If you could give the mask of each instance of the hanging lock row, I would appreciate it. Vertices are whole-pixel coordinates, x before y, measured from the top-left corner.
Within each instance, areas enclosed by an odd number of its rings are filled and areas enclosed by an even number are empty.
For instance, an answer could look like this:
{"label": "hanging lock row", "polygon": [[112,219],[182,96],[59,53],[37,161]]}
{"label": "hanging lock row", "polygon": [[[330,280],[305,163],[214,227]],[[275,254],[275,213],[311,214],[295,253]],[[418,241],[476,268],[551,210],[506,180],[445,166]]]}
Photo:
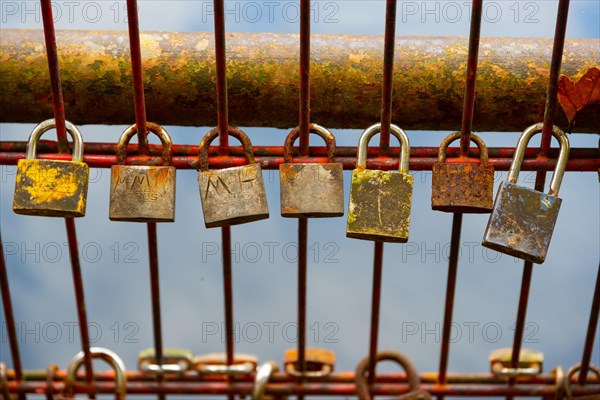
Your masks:
{"label": "hanging lock row", "polygon": [[[536,263],[544,262],[561,204],[558,193],[569,155],[569,140],[558,127],[553,127],[553,134],[560,144],[559,156],[548,194],[520,186],[517,181],[526,148],[532,136],[542,131],[542,123],[526,128],[517,145],[507,180],[502,182],[492,207],[494,168],[489,164],[486,145],[475,133],[470,136],[480,150],[480,160],[477,165],[464,156],[448,162],[446,152],[450,143],[460,138],[460,133],[454,133],[445,138],[439,147],[438,160],[433,166],[432,209],[440,211],[458,213],[491,213],[482,244],[486,247]],[[398,172],[367,169],[367,150],[370,139],[381,130],[381,124],[375,124],[363,132],[358,143],[357,163],[352,175],[347,221],[347,237],[360,239],[402,243],[408,241],[414,178],[409,172],[410,145],[407,134],[394,124],[390,125],[390,133],[400,141],[400,156]],[[18,162],[13,210],[19,214],[61,217],[80,217],[85,215],[89,168],[83,161],[83,141],[80,131],[67,120],[66,128],[73,140],[72,161],[36,159],[36,145],[42,134],[56,126],[54,120],[47,120],[36,126],[30,136],[25,159]],[[148,130],[157,135],[162,143],[161,165],[142,166],[126,165],[126,152],[129,141],[138,132],[135,125],[128,128],[121,136],[117,146],[117,164],[112,167],[109,218],[115,221],[148,222],[173,222],[175,214],[175,193],[176,169],[172,165],[171,139],[166,131],[157,124],[148,123]],[[247,135],[238,128],[229,127],[229,134],[240,140],[248,164],[210,171],[208,150],[211,143],[220,133],[216,127],[205,135],[200,144],[198,182],[206,228],[227,226],[261,220],[269,217],[266,193],[260,165],[256,163],[251,142]],[[323,138],[327,147],[328,163],[293,163],[292,145],[299,136],[299,128],[294,129],[286,138],[284,149],[284,163],[280,165],[281,216],[303,218],[343,216],[343,164],[334,162],[336,147],[334,135],[320,125],[310,124],[309,131]]]}

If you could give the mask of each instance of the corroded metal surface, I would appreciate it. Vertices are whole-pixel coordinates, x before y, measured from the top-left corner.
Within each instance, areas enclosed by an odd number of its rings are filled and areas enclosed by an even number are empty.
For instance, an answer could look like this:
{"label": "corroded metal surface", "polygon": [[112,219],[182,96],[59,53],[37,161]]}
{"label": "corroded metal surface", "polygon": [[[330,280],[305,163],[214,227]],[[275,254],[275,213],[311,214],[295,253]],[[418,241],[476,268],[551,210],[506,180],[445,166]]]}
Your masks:
{"label": "corroded metal surface", "polygon": [[352,175],[351,188],[348,213],[347,237],[361,239],[403,243],[408,241],[414,177],[407,173],[393,172],[374,170],[363,170],[355,169]]}
{"label": "corroded metal surface", "polygon": [[175,210],[176,168],[171,166],[144,166],[112,165],[111,176],[109,218],[113,221],[148,222],[174,222]]}
{"label": "corroded metal surface", "polygon": [[555,224],[558,216],[562,199],[515,184],[511,182],[503,181],[500,186],[488,224],[486,228],[482,245],[489,248],[526,260],[540,264],[544,262],[550,243]]}
{"label": "corroded metal surface", "polygon": [[[232,125],[292,128],[298,122],[297,85],[299,80],[297,35],[259,33],[227,33],[229,110]],[[214,37],[211,33],[168,33],[149,32],[141,34],[147,112],[162,124],[208,126],[216,125]],[[467,38],[399,37],[396,41],[394,75],[393,116],[404,129],[423,129],[444,130],[460,126],[467,54]],[[383,57],[383,38],[379,36],[353,35],[311,35],[311,96],[317,100],[311,107],[311,118],[330,128],[364,128],[380,118],[381,68]],[[62,77],[66,113],[76,123],[129,124],[134,118],[127,32],[85,31],[58,31],[57,40],[60,47]],[[482,38],[479,56],[475,129],[481,131],[518,131],[543,115],[552,40],[548,39]],[[43,34],[36,30],[3,30],[0,45],[0,84],[4,91],[0,99],[0,122],[37,122],[52,115],[52,109]],[[598,39],[575,39],[566,41],[561,73],[576,79],[598,63],[600,48]],[[600,104],[581,111],[575,130],[598,132]],[[567,126],[566,116],[559,110],[555,124]]]}
{"label": "corroded metal surface", "polygon": [[452,163],[446,163],[446,151],[448,146],[452,141],[457,140],[462,136],[459,131],[445,138],[441,143],[437,163],[433,165],[432,184],[432,209],[445,212],[466,213],[488,213],[492,210],[493,200],[494,168],[489,164],[487,148],[481,138],[474,134],[470,135],[471,140],[476,143],[480,151],[480,164],[474,164],[466,157],[460,157]]}
{"label": "corroded metal surface", "polygon": [[208,149],[211,143],[219,134],[219,129],[215,128],[209,131],[203,138],[199,147],[199,156],[200,170],[198,174],[198,181],[205,225],[208,228],[240,224],[265,219],[269,217],[268,207],[261,166],[255,162],[252,145],[247,135],[237,127],[229,126],[228,131],[230,135],[238,139],[244,148],[244,154],[248,165],[226,168],[218,170],[209,170],[209,162]]}
{"label": "corroded metal surface", "polygon": [[159,137],[162,143],[162,166],[147,166],[125,165],[127,146],[130,140],[137,132],[137,126],[133,125],[123,132],[117,146],[117,165],[112,166],[111,175],[109,219],[115,221],[146,222],[174,222],[175,214],[176,168],[170,165],[172,159],[171,140],[167,132],[159,125],[147,122],[148,129]]}
{"label": "corroded metal surface", "polygon": [[284,164],[279,166],[280,178],[280,193],[281,213],[282,217],[334,217],[343,216],[344,212],[343,185],[343,164],[334,162],[336,147],[335,138],[331,132],[317,124],[310,124],[309,131],[318,134],[326,141],[329,163],[294,164],[292,158],[292,145],[299,136],[299,127],[291,131],[287,136],[284,147]]}
{"label": "corroded metal surface", "polygon": [[505,377],[534,376],[541,374],[543,370],[544,353],[530,349],[524,348],[521,349],[516,368],[511,368],[512,354],[512,348],[503,348],[492,351],[490,355],[490,366],[491,372],[498,376]]}
{"label": "corroded metal surface", "polygon": [[31,160],[26,159],[18,161],[13,207],[14,212],[18,214],[57,217],[81,217],[85,215],[89,172],[88,165],[82,162],[42,160]]}

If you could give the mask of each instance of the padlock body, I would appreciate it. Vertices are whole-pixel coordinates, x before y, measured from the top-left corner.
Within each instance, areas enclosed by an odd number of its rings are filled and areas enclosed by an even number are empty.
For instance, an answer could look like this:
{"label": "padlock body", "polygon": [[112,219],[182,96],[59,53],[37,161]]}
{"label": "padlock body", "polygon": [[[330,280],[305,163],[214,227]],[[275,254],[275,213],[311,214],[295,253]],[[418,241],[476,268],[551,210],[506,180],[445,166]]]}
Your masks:
{"label": "padlock body", "polygon": [[245,166],[228,168],[220,170],[200,171],[198,175],[198,180],[205,223],[207,228],[239,224],[265,219],[269,217],[267,200],[261,168],[257,163]]}
{"label": "padlock body", "polygon": [[408,240],[410,224],[413,184],[414,180],[413,176],[407,173],[403,173],[362,169],[354,169],[352,176],[347,228],[347,237],[369,240],[404,243]]}
{"label": "padlock body", "polygon": [[89,173],[89,166],[82,162],[62,161],[31,159],[23,159],[18,161],[13,207],[14,212],[18,214],[55,217],[80,217],[85,216]]}
{"label": "padlock body", "polygon": [[280,188],[281,216],[286,217],[307,217],[311,218],[324,217],[334,217],[343,216],[344,212],[343,185],[343,168],[342,163],[310,164],[283,163],[280,167]]}
{"label": "padlock body", "polygon": [[176,168],[171,166],[148,166],[114,165],[111,171],[110,202],[109,215],[110,220],[115,221],[146,222],[174,222],[175,212]]}
{"label": "padlock body", "polygon": [[492,211],[493,200],[494,168],[490,165],[466,164],[439,162],[433,165],[432,184],[432,209],[438,211],[458,213],[488,213]]}
{"label": "padlock body", "polygon": [[550,195],[509,182],[505,181],[501,183],[485,233],[482,245],[489,248],[529,261],[540,264],[545,260],[562,200],[555,196]]}

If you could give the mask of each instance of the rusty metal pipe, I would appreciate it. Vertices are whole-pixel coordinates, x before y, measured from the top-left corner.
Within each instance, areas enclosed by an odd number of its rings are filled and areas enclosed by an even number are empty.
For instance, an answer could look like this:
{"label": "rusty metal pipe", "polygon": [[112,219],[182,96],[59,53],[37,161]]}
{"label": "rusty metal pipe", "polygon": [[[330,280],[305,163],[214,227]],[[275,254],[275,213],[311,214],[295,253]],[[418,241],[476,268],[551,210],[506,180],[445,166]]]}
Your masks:
{"label": "rusty metal pipe", "polygon": [[[295,96],[299,79],[298,56],[298,34],[228,33],[228,79],[230,123],[235,125],[289,128],[297,125],[298,100]],[[467,37],[397,37],[393,80],[396,87],[403,88],[392,97],[394,121],[404,129],[445,130],[461,123],[466,71]],[[310,119],[329,128],[365,128],[380,119],[381,69],[383,57],[383,37],[367,35],[311,35],[311,95],[314,100]],[[214,91],[215,62],[213,33],[142,33],[145,84],[153,90],[146,92],[147,112],[160,124],[214,126],[217,107]],[[127,32],[59,31],[55,35],[61,46],[62,75],[65,105],[69,120],[77,124],[129,124],[135,119],[134,112]],[[518,131],[543,118],[552,46],[552,39],[482,38],[479,55],[476,118],[478,131]],[[47,63],[42,30],[3,30],[0,45],[0,87],[4,88],[0,101],[0,122],[38,122],[52,116],[52,103],[49,95]],[[565,42],[562,73],[577,79],[591,67],[598,66],[600,51],[598,39],[572,39]],[[583,110],[575,128],[581,132],[598,132],[600,104]],[[559,110],[554,123],[567,127],[566,116]]]}

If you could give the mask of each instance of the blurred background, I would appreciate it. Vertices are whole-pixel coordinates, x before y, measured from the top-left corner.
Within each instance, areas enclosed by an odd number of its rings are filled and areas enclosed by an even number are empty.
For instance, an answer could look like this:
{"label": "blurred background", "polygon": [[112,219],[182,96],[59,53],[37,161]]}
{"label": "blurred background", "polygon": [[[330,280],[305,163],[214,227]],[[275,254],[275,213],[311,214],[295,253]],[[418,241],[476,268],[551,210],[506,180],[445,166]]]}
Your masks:
{"label": "blurred background", "polygon": [[[14,215],[12,208],[16,166],[1,166],[0,222],[24,369],[43,369],[55,361],[63,369],[80,347],[64,220]],[[546,263],[535,266],[523,346],[543,351],[547,371],[559,364],[566,368],[580,361],[599,260],[599,197],[597,173],[568,172],[561,187],[562,205]],[[92,344],[116,350],[129,369],[135,369],[138,351],[153,346],[146,225],[108,221],[110,169],[91,169],[86,217],[76,221]],[[452,215],[430,210],[431,172],[415,172],[410,243],[385,245],[379,349],[396,349],[410,355],[420,372],[438,369]],[[267,220],[232,228],[234,307],[237,350],[281,362],[285,348],[296,347],[297,222],[279,216],[279,171],[264,171],[271,217]],[[224,351],[223,300],[220,229],[205,230],[195,171],[177,171],[176,223],[158,225],[164,346],[189,348],[196,354]],[[307,344],[336,351],[338,371],[351,371],[368,352],[373,243],[345,238],[346,218],[309,220]],[[488,215],[465,215],[463,223],[449,370],[455,372],[488,372],[490,350],[512,345],[523,262],[480,246]],[[553,37],[557,1],[485,1],[481,36]],[[469,36],[470,2],[454,1],[452,13],[442,1],[399,1],[396,35]],[[385,1],[314,1],[312,34],[384,34]],[[299,2],[277,1],[226,1],[228,32],[298,33]],[[141,31],[213,31],[212,1],[143,1],[139,2]],[[55,2],[56,29],[127,30],[124,0]],[[566,38],[600,38],[600,3],[596,1],[572,0]],[[42,28],[38,1],[1,1],[1,29]],[[80,127],[86,142],[115,142],[127,126],[85,126]],[[281,145],[289,130],[243,127],[255,145]],[[175,144],[197,144],[210,127],[166,127]],[[449,132],[408,131],[412,146],[437,146]],[[1,140],[27,140],[34,124],[0,124]],[[480,132],[488,147],[515,146],[519,133]],[[356,146],[361,130],[333,130],[339,146]],[[597,147],[599,136],[592,134],[570,134],[571,147]],[[1,315],[0,358],[11,366],[5,318]],[[532,188],[536,173],[524,171],[519,179]],[[350,170],[345,172],[345,196],[348,203]],[[497,172],[495,193],[506,172]],[[600,362],[597,339],[592,363]],[[530,145],[539,146],[539,136]]]}

